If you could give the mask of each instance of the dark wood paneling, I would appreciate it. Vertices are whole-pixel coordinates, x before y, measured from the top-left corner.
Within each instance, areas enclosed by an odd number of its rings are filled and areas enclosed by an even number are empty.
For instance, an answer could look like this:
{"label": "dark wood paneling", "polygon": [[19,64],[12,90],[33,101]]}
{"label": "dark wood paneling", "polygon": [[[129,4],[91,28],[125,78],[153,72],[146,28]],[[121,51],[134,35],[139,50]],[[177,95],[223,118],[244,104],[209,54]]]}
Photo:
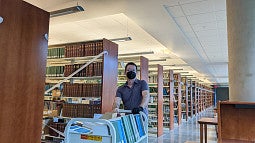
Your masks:
{"label": "dark wood paneling", "polygon": [[148,84],[148,78],[149,80],[148,73],[149,75],[148,70],[148,59],[142,56],[140,56],[140,79],[143,80],[145,80]]}
{"label": "dark wood paneling", "polygon": [[108,40],[104,39],[103,40],[103,44],[104,50],[108,52],[109,53],[104,55],[103,68],[103,77],[102,82],[103,86],[102,93],[102,113],[109,112],[113,111],[112,110],[112,107],[116,93],[117,88],[118,66],[118,45]]}
{"label": "dark wood paneling", "polygon": [[48,33],[49,19],[49,13],[20,0],[0,0],[0,15],[4,18],[4,22],[0,26],[1,31],[0,34],[0,79],[1,87],[0,94],[1,98],[0,103],[0,108],[1,112],[0,117],[0,140],[4,143],[39,143],[41,134],[42,122],[45,73],[47,50],[48,41],[44,38],[44,34]]}
{"label": "dark wood paneling", "polygon": [[158,116],[157,135],[158,137],[162,135],[163,135],[163,66],[159,65],[157,65],[158,69],[158,77],[157,81],[158,89],[158,107],[157,112]]}
{"label": "dark wood paneling", "polygon": [[174,91],[173,93],[174,87],[174,83],[173,70],[169,70],[169,76],[170,80],[169,78],[170,84],[169,83],[170,88],[169,86],[170,90],[169,92],[170,104],[169,102],[170,106],[169,108],[170,110],[170,130],[173,130],[174,128]]}
{"label": "dark wood paneling", "polygon": [[218,108],[219,106],[219,115],[218,119],[219,123],[219,140],[223,139],[232,140],[254,141],[255,141],[255,135],[254,137],[255,131],[255,123],[254,125],[255,117],[254,115],[255,111],[255,102],[220,102]]}

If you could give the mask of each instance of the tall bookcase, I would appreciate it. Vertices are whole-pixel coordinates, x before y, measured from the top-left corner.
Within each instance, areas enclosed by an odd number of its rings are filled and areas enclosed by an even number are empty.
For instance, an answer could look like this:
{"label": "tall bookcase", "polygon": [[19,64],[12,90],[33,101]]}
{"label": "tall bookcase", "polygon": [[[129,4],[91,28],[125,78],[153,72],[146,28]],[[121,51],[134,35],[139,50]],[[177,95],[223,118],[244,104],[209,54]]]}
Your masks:
{"label": "tall bookcase", "polygon": [[189,78],[188,81],[188,109],[189,113],[188,111],[188,116],[192,118],[193,116],[194,105],[193,101],[194,103],[193,96],[193,92],[192,83],[192,79]]}
{"label": "tall bookcase", "polygon": [[187,122],[188,118],[189,108],[189,103],[188,88],[188,78],[186,77],[181,77],[182,86],[181,84],[182,90],[181,88],[182,97],[181,102],[182,100],[182,113],[183,119],[184,117]]}
{"label": "tall bookcase", "polygon": [[49,25],[49,13],[24,1],[20,0],[8,1],[10,0],[0,0],[0,12],[4,20],[0,25],[1,32],[0,33],[0,80],[1,86],[0,93],[1,97],[0,104],[1,111],[0,134],[0,141],[3,143],[16,143],[20,142],[25,143],[36,143],[40,142],[41,128],[42,124],[43,98],[45,75],[46,58],[47,54],[48,40],[43,36],[48,33]]}
{"label": "tall bookcase", "polygon": [[156,132],[158,137],[162,135],[163,135],[163,121],[164,115],[163,117],[164,111],[163,106],[164,102],[163,95],[163,66],[162,66],[158,64],[156,66],[156,71],[150,71],[149,77],[149,83],[151,98],[151,100],[149,104],[149,121],[150,127],[157,127],[157,128]]}
{"label": "tall bookcase", "polygon": [[174,89],[175,105],[174,103],[175,114],[174,116],[176,117],[178,125],[182,124],[181,123],[181,118],[182,120],[181,113],[182,115],[181,106],[181,98],[182,100],[181,95],[182,97],[181,92],[181,77],[180,73],[175,73],[173,74],[174,80]]}
{"label": "tall bookcase", "polygon": [[174,105],[175,104],[174,89],[174,85],[173,70],[166,70],[168,71],[164,71],[163,77],[164,83],[163,97],[164,101],[163,106],[163,115],[164,113],[163,125],[171,130],[175,129],[174,128],[174,111],[176,110],[177,112],[177,108],[175,110]]}
{"label": "tall bookcase", "polygon": [[[118,45],[106,39],[101,40],[93,41],[75,43],[56,45],[50,46],[50,48],[60,48],[60,52],[56,52],[58,56],[53,59],[48,60],[50,66],[58,66],[55,71],[58,77],[51,77],[51,79],[57,80],[65,78],[61,75],[68,76],[78,69],[97,55],[105,51],[108,52],[101,57],[90,64],[71,78],[68,82],[64,82],[62,91],[63,93],[63,98],[66,101],[63,106],[62,112],[62,116],[67,117],[93,117],[94,113],[100,113],[111,112],[114,99],[116,93],[117,83],[118,52]],[[63,55],[63,51],[60,47],[64,48],[64,57]],[[53,74],[51,73],[50,75],[54,75],[54,71]],[[61,68],[64,67],[64,70]]]}

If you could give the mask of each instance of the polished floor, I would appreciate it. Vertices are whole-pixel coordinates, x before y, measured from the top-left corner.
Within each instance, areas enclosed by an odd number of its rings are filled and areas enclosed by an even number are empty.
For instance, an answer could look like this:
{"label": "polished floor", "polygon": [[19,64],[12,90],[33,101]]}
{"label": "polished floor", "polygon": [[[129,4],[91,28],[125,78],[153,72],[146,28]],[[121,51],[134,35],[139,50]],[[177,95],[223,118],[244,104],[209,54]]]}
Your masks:
{"label": "polished floor", "polygon": [[[214,109],[210,108],[198,115],[191,118],[187,121],[183,120],[181,125],[179,127],[176,123],[174,130],[169,131],[169,129],[168,128],[164,128],[164,134],[161,136],[157,138],[156,134],[155,133],[156,129],[149,129],[149,143],[199,143],[200,141],[200,131],[199,124],[196,122],[202,117],[213,117],[214,115],[213,110]],[[208,125],[207,130],[208,140],[207,138],[208,143],[217,143],[217,139],[215,126],[213,125]]]}

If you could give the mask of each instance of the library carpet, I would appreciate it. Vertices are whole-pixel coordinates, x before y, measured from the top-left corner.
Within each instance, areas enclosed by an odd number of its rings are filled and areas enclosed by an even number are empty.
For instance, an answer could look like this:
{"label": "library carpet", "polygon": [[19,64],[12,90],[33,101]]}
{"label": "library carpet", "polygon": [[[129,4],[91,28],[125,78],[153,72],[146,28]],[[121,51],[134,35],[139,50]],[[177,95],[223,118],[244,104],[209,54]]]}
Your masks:
{"label": "library carpet", "polygon": [[[175,125],[174,128],[175,126],[174,130],[169,131],[169,128],[164,128],[164,134],[161,136],[157,138],[155,133],[156,129],[150,129],[149,127],[149,143],[199,143],[200,141],[200,130],[199,125],[197,122],[200,118],[205,117],[212,117],[214,116],[212,110],[213,109],[209,109],[207,110],[192,118],[191,118],[187,121],[183,120],[181,125],[179,127],[176,123]],[[208,125],[207,130],[207,142],[210,143],[217,143],[217,138],[216,133],[215,126],[211,125]]]}

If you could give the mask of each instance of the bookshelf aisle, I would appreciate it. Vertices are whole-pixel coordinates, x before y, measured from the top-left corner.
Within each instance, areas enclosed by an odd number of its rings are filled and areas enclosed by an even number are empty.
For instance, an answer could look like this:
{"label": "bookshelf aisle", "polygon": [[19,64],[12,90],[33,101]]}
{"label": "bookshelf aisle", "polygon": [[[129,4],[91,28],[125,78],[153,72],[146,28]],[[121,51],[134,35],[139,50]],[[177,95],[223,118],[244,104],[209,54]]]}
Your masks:
{"label": "bookshelf aisle", "polygon": [[[92,41],[58,45],[49,46],[48,47],[56,50],[50,50],[49,54],[49,58],[47,62],[47,68],[48,72],[46,80],[46,85],[49,85],[51,87],[48,83],[57,83],[77,70],[82,67],[86,63],[91,63],[83,69],[65,82],[59,87],[61,90],[61,94],[60,99],[64,101],[62,112],[62,116],[68,118],[72,117],[73,118],[82,117],[80,118],[89,117],[93,117],[94,113],[104,113],[112,111],[112,106],[114,99],[117,86],[117,82],[118,50],[118,45],[108,40],[104,39],[102,40]],[[102,56],[92,62],[91,59],[96,58],[100,53]],[[52,53],[56,53],[55,57]],[[64,50],[64,56],[62,55]]]}
{"label": "bookshelf aisle", "polygon": [[197,116],[195,115],[197,115],[197,110],[198,106],[196,105],[198,105],[197,100],[197,93],[196,82],[194,81],[192,81],[192,86],[191,84],[192,90],[192,96],[193,106],[192,104],[193,110],[193,115]]}
{"label": "bookshelf aisle", "polygon": [[193,93],[192,83],[192,79],[189,78],[188,81],[188,112],[189,110],[188,115],[189,117],[193,118],[193,112],[194,108],[193,110],[194,106]]}
{"label": "bookshelf aisle", "polygon": [[179,126],[181,123],[181,118],[182,120],[181,116],[182,112],[181,111],[181,95],[182,97],[181,92],[181,77],[180,73],[175,73],[173,74],[174,80],[174,95],[175,99],[174,108],[175,111],[174,112],[175,119]]}
{"label": "bookshelf aisle", "polygon": [[174,88],[173,70],[165,70],[163,73],[163,106],[163,124],[164,128],[169,128],[170,130],[174,129],[174,101],[175,101],[173,92]]}
{"label": "bookshelf aisle", "polygon": [[181,91],[182,97],[181,101],[182,115],[182,119],[185,119],[186,121],[188,120],[188,116],[189,108],[188,109],[189,104],[187,103],[189,103],[188,98],[188,81],[187,77],[181,77],[181,84],[182,82],[181,87]]}
{"label": "bookshelf aisle", "polygon": [[155,133],[155,127],[157,128],[156,131],[158,137],[162,135],[163,135],[163,66],[159,65],[156,65],[156,69],[152,71],[150,71],[149,76],[149,84],[151,99],[149,105],[149,127],[149,131],[151,131],[151,133]]}

